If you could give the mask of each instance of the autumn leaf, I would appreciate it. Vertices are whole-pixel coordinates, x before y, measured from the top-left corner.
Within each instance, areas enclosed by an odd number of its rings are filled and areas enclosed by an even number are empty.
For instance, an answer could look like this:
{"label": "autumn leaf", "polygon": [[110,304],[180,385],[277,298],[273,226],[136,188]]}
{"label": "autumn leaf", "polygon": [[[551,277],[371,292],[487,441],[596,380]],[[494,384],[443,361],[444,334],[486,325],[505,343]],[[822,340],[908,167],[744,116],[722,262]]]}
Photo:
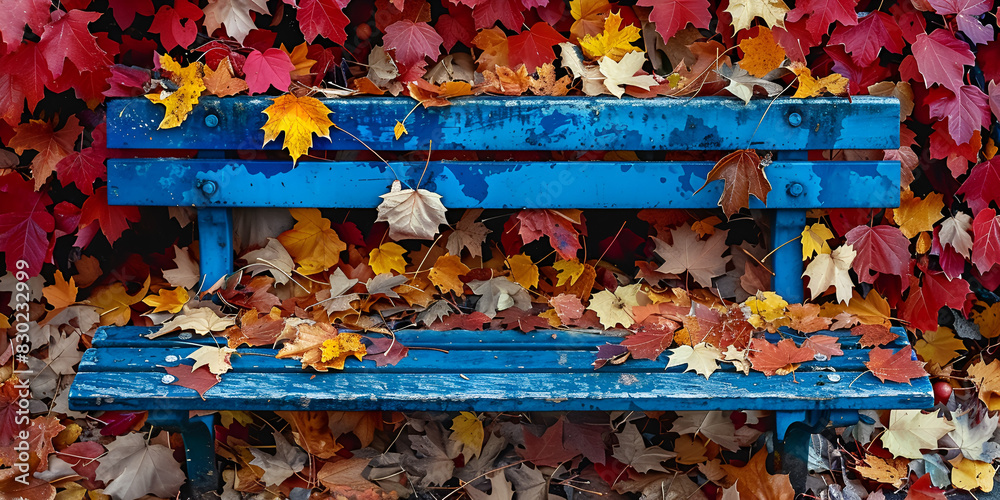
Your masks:
{"label": "autumn leaf", "polygon": [[361,336],[351,332],[339,332],[336,327],[329,324],[320,323],[316,324],[301,323],[293,327],[286,326],[286,328],[294,328],[294,340],[284,346],[276,355],[277,359],[293,358],[300,359],[303,369],[310,367],[321,372],[326,372],[330,368],[342,370],[347,359],[352,356],[361,361],[366,353],[366,347],[361,341]]}
{"label": "autumn leaf", "polygon": [[732,27],[737,31],[749,28],[754,18],[759,17],[771,28],[784,26],[784,18],[789,9],[785,3],[781,0],[730,0],[729,6],[724,10],[733,16]]}
{"label": "autumn leaf", "polygon": [[652,7],[649,17],[650,21],[654,23],[657,31],[665,41],[670,39],[679,31],[684,29],[688,24],[692,24],[695,28],[707,29],[712,20],[713,16],[710,10],[710,3],[706,0],[639,0],[636,5],[646,7]]}
{"label": "autumn leaf", "polygon": [[250,94],[258,94],[267,92],[271,86],[280,91],[287,92],[291,83],[291,72],[296,69],[288,54],[277,48],[269,48],[264,51],[254,50],[248,55],[243,66],[243,70]]}
{"label": "autumn leaf", "polygon": [[485,435],[482,421],[473,413],[463,411],[453,419],[451,429],[454,431],[451,436],[451,439],[459,441],[463,444],[467,460],[481,453],[483,442]]}
{"label": "autumn leaf", "polygon": [[642,67],[646,60],[645,52],[633,51],[626,54],[621,58],[620,62],[606,56],[600,59],[599,64],[601,74],[605,75],[604,85],[616,97],[621,98],[625,91],[624,85],[636,86],[646,90],[658,83],[651,75],[635,75],[642,71]]}
{"label": "autumn leaf", "polygon": [[511,272],[511,280],[519,284],[526,289],[535,288],[538,286],[539,278],[539,272],[538,268],[527,255],[519,254],[506,259],[506,264],[509,268]]}
{"label": "autumn leaf", "polygon": [[432,283],[436,286],[444,293],[451,291],[457,294],[463,294],[464,284],[459,277],[469,272],[470,268],[463,264],[458,256],[448,254],[439,257],[429,272],[429,277]]}
{"label": "autumn leaf", "polygon": [[118,437],[107,445],[107,454],[100,458],[95,478],[106,483],[103,494],[116,498],[138,498],[150,493],[162,497],[173,497],[185,480],[185,476],[174,457],[171,449],[160,444],[148,444],[143,433],[132,433]]}
{"label": "autumn leaf", "polygon": [[751,354],[749,358],[752,364],[753,369],[763,372],[766,376],[781,375],[786,375],[794,371],[800,363],[813,360],[816,353],[811,348],[796,346],[793,340],[785,338],[775,345],[762,339],[756,338],[751,340],[750,346]]}
{"label": "autumn leaf", "polygon": [[884,345],[899,339],[898,335],[890,330],[885,324],[877,324],[875,325],[860,325],[856,326],[851,329],[851,334],[860,336],[859,343],[862,347],[872,347]]}
{"label": "autumn leaf", "polygon": [[306,275],[314,274],[328,269],[340,261],[340,253],[348,248],[331,227],[330,221],[322,216],[320,210],[313,208],[308,209],[290,209],[291,214],[297,221],[293,228],[280,234],[278,239],[299,265],[298,271]]}
{"label": "autumn leaf", "polygon": [[612,447],[612,456],[624,464],[630,466],[640,473],[645,474],[651,470],[667,472],[662,463],[675,457],[677,454],[656,446],[647,447],[641,434],[635,424],[627,424],[622,432],[615,434],[618,440],[618,444]]}
{"label": "autumn leaf", "polygon": [[827,226],[821,223],[816,223],[810,226],[806,226],[801,233],[802,237],[801,241],[802,243],[803,261],[807,260],[815,254],[827,254],[831,253],[831,248],[827,242],[835,237]]}
{"label": "autumn leaf", "polygon": [[603,290],[593,295],[587,308],[596,312],[604,328],[613,328],[617,325],[627,328],[633,325],[635,321],[632,315],[632,307],[638,305],[638,295],[641,284],[635,284],[624,286],[619,286],[614,292]]}
{"label": "autumn leaf", "polygon": [[706,377],[706,379],[719,368],[718,361],[722,358],[722,354],[720,350],[706,343],[700,343],[693,346],[683,345],[675,349],[670,350],[667,367],[671,367],[686,364],[687,368],[683,371],[694,371],[698,374]]}
{"label": "autumn leaf", "polygon": [[582,276],[585,270],[584,264],[574,258],[573,260],[560,260],[555,262],[552,267],[558,271],[557,282],[556,286],[573,285]]}
{"label": "autumn leaf", "polygon": [[147,338],[153,339],[168,333],[180,330],[189,330],[200,335],[204,335],[215,332],[222,332],[227,328],[235,325],[235,319],[228,317],[221,317],[209,307],[199,307],[191,309],[184,305],[181,313],[174,318],[164,323],[158,331],[147,336]]}
{"label": "autumn leaf", "polygon": [[882,436],[882,443],[894,456],[915,459],[923,458],[922,449],[936,449],[939,440],[955,428],[954,424],[940,417],[935,413],[926,414],[918,410],[891,410],[889,424]]}
{"label": "autumn leaf", "polygon": [[43,295],[48,303],[57,310],[63,309],[75,303],[79,289],[74,281],[74,277],[71,276],[68,281],[64,277],[61,270],[54,273],[54,283],[43,288]]}
{"label": "autumn leaf", "polygon": [[230,360],[231,354],[235,353],[236,349],[226,347],[202,346],[186,357],[195,361],[191,368],[194,371],[203,366],[207,367],[210,372],[216,375],[220,375],[228,372],[232,367]]}
{"label": "autumn leaf", "polygon": [[61,161],[74,151],[74,145],[80,138],[83,132],[83,127],[79,125],[79,120],[74,116],[70,116],[62,128],[55,131],[56,122],[37,119],[32,119],[17,126],[14,136],[10,138],[9,145],[19,155],[30,149],[38,152],[31,163],[35,188],[36,192],[44,185]]}
{"label": "autumn leaf", "polygon": [[758,78],[763,78],[773,70],[778,68],[784,61],[786,55],[784,50],[776,42],[770,30],[766,27],[760,26],[757,36],[743,39],[739,44],[740,49],[745,53],[739,65],[751,75]]}
{"label": "autumn leaf", "polygon": [[404,257],[406,250],[401,246],[392,242],[386,242],[371,251],[369,255],[369,264],[377,275],[394,271],[401,274],[405,272],[406,261]]}
{"label": "autumn leaf", "polygon": [[728,231],[717,231],[713,236],[701,241],[687,223],[675,230],[669,230],[673,244],[669,245],[658,238],[652,238],[656,246],[655,253],[664,259],[664,264],[657,268],[657,272],[664,273],[680,273],[687,272],[695,281],[703,286],[710,287],[712,283],[712,279],[725,273],[725,268],[731,257],[721,255],[729,248],[725,243]]}
{"label": "autumn leaf", "polygon": [[603,32],[595,36],[587,35],[580,42],[580,46],[587,57],[596,60],[606,56],[619,62],[626,53],[639,50],[631,44],[640,38],[640,28],[630,25],[626,25],[623,30],[621,26],[622,20],[618,12],[605,17]]}
{"label": "autumn leaf", "polygon": [[299,157],[306,154],[312,145],[312,134],[329,139],[329,128],[334,125],[327,116],[332,112],[320,101],[312,97],[297,97],[293,94],[286,94],[272,99],[272,104],[263,111],[269,118],[262,128],[265,132],[263,145],[277,139],[283,131],[284,135],[283,147],[289,151],[295,165]]}
{"label": "autumn leaf", "polygon": [[772,188],[761,166],[761,161],[755,150],[746,149],[734,151],[718,161],[708,175],[704,185],[695,192],[696,194],[706,187],[708,183],[718,180],[723,180],[725,184],[719,203],[728,218],[743,208],[749,208],[749,195],[752,194],[766,204],[766,197]]}
{"label": "autumn leaf", "polygon": [[524,243],[529,243],[547,235],[551,246],[562,259],[574,259],[578,250],[582,248],[579,239],[579,232],[574,226],[582,222],[581,216],[582,212],[578,210],[547,210],[528,209],[519,211],[516,217],[520,224],[520,228],[518,232]]}
{"label": "autumn leaf", "polygon": [[811,70],[807,67],[799,63],[794,63],[789,67],[797,75],[798,85],[796,92],[792,97],[797,98],[819,97],[825,94],[842,95],[847,95],[848,79],[841,75],[836,73],[817,79],[812,76]]}
{"label": "autumn leaf", "polygon": [[904,480],[908,475],[909,470],[908,465],[911,460],[904,458],[885,459],[870,453],[864,459],[865,463],[855,466],[855,470],[864,478],[886,484],[890,484],[898,488],[902,486]]}
{"label": "autumn leaf", "polygon": [[570,41],[576,43],[581,39],[589,35],[593,36],[602,32],[605,18],[610,14],[611,4],[606,0],[569,0],[570,11],[574,21],[570,28],[571,37]]}
{"label": "autumn leaf", "polygon": [[131,318],[131,306],[141,301],[146,294],[151,280],[147,277],[143,288],[133,295],[129,295],[123,283],[115,283],[97,288],[91,295],[88,302],[97,308],[101,318],[101,324],[105,326],[109,325],[124,326],[128,324]]}
{"label": "autumn leaf", "polygon": [[439,225],[448,223],[445,217],[446,208],[441,202],[441,195],[424,189],[402,189],[400,181],[394,180],[390,192],[379,196],[384,200],[379,204],[377,221],[386,221],[389,225],[389,237],[395,240],[412,239],[433,239],[438,232]]}
{"label": "autumn leaf", "polygon": [[909,345],[894,353],[890,349],[872,348],[869,352],[869,361],[864,364],[873,374],[883,382],[887,380],[902,383],[910,383],[911,379],[923,377],[927,375],[923,368],[924,363],[912,358],[912,350]]}
{"label": "autumn leaf", "polygon": [[202,78],[202,65],[198,61],[183,67],[168,55],[164,54],[159,57],[160,66],[171,74],[171,81],[176,84],[178,88],[172,92],[164,91],[158,94],[147,94],[146,98],[154,103],[163,104],[166,108],[165,116],[158,126],[158,129],[166,129],[179,127],[199,102],[199,98],[206,88]]}
{"label": "autumn leaf", "polygon": [[538,68],[546,64],[551,64],[555,59],[555,54],[552,47],[568,40],[546,22],[537,22],[528,29],[522,30],[519,34],[510,36],[507,39],[509,50],[509,63],[513,67],[523,64],[529,73],[535,73]]}
{"label": "autumn leaf", "polygon": [[925,361],[938,364],[940,366],[946,366],[953,360],[958,357],[960,353],[966,351],[965,343],[960,339],[956,337],[954,331],[946,326],[939,326],[936,330],[924,331],[919,339],[915,342],[914,347],[921,359]]}
{"label": "autumn leaf", "polygon": [[220,97],[232,96],[240,93],[248,89],[246,82],[241,79],[235,78],[231,63],[227,56],[219,64],[216,70],[212,70],[209,66],[204,68],[205,74],[203,81],[207,91],[213,95]]}
{"label": "autumn leaf", "polygon": [[189,298],[188,291],[184,288],[178,287],[173,289],[161,288],[157,295],[151,295],[144,298],[142,302],[154,308],[153,313],[162,312],[169,312],[175,314],[181,311],[182,307],[188,302]]}
{"label": "autumn leaf", "polygon": [[741,498],[766,498],[770,500],[791,500],[796,497],[788,475],[777,474],[773,475],[767,471],[766,464],[768,452],[763,447],[760,451],[756,452],[747,464],[743,467],[738,467],[731,465],[721,465],[722,468],[732,480]]}

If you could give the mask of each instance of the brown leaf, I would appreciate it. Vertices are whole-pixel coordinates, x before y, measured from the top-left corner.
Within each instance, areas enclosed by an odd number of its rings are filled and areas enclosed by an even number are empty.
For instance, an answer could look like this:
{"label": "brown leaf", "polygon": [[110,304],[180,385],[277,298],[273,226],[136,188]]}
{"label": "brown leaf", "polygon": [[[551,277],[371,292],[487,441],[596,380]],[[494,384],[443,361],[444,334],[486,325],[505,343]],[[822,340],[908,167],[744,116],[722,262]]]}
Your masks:
{"label": "brown leaf", "polygon": [[908,465],[911,459],[903,458],[884,459],[875,455],[870,454],[864,459],[867,464],[855,466],[855,469],[860,475],[867,479],[873,480],[881,483],[890,484],[897,488],[902,486],[903,480],[908,476]]}
{"label": "brown leaf", "polygon": [[214,71],[209,67],[205,65],[205,75],[203,79],[207,91],[212,94],[219,97],[223,97],[235,95],[248,89],[246,82],[242,79],[234,78],[234,73],[229,59],[227,56],[219,63],[218,68]]}
{"label": "brown leaf", "polygon": [[338,443],[330,428],[328,411],[278,411],[275,413],[291,424],[295,442],[307,452],[322,459],[328,459],[334,457],[343,446]]}
{"label": "brown leaf", "polygon": [[858,335],[861,337],[859,341],[860,345],[864,347],[871,347],[883,345],[898,339],[898,336],[894,333],[885,325],[878,324],[874,325],[859,325],[852,328],[851,331],[852,335]]}
{"label": "brown leaf", "polygon": [[749,208],[749,195],[752,194],[766,204],[766,198],[771,186],[761,166],[761,160],[755,150],[750,149],[736,150],[720,159],[709,173],[704,184],[696,193],[701,191],[711,182],[722,179],[725,183],[719,203],[727,217],[731,216],[736,213],[742,208]]}
{"label": "brown leaf", "polygon": [[771,500],[793,500],[795,493],[790,483],[789,475],[771,475],[766,468],[766,461],[767,453],[766,449],[760,449],[743,468],[730,465],[721,466],[727,473],[730,484],[734,483],[737,490],[742,498],[765,498]]}

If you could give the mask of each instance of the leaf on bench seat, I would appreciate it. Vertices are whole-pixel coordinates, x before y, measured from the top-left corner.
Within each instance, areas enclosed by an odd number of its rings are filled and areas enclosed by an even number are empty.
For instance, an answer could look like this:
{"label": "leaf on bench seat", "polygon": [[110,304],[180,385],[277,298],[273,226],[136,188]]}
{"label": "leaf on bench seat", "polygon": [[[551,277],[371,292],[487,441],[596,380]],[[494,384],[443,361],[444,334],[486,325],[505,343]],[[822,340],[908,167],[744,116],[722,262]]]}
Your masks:
{"label": "leaf on bench seat", "polygon": [[909,383],[912,379],[928,376],[923,367],[924,363],[919,360],[911,359],[912,348],[908,345],[894,354],[890,349],[873,348],[869,354],[869,361],[864,364],[873,374],[883,382],[887,380],[902,383]]}

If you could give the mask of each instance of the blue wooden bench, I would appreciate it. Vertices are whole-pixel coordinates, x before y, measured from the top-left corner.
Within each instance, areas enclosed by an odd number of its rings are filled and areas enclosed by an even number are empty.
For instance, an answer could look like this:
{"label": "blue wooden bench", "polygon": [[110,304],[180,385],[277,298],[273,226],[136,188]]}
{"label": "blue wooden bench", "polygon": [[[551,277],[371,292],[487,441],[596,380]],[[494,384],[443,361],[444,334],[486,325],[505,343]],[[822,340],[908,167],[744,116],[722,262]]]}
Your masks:
{"label": "blue wooden bench", "polygon": [[[905,384],[880,382],[863,367],[869,355],[848,332],[829,332],[841,337],[845,356],[803,364],[795,378],[736,373],[725,367],[708,379],[673,368],[664,371],[666,354],[656,361],[634,361],[593,371],[594,350],[609,337],[570,331],[489,332],[401,330],[396,338],[406,346],[444,349],[449,352],[414,351],[398,365],[376,368],[372,362],[349,363],[343,372],[303,372],[298,361],[274,359],[270,349],[239,349],[268,356],[233,356],[233,370],[201,398],[192,390],[165,383],[163,365],[173,365],[200,345],[215,345],[213,338],[145,338],[148,327],[101,328],[83,359],[70,394],[70,407],[79,410],[150,410],[150,423],[178,427],[184,434],[193,492],[216,489],[211,417],[188,418],[189,410],[412,410],[528,411],[611,410],[777,410],[778,437],[799,443],[791,455],[804,457],[804,438],[832,420],[839,425],[857,422],[857,409],[924,408],[934,404],[928,378]],[[835,149],[893,149],[898,147],[898,101],[881,98],[778,100],[765,112],[768,102],[753,101],[747,106],[731,99],[647,100],[600,98],[483,97],[459,100],[449,107],[417,110],[406,123],[411,133],[396,141],[392,125],[409,112],[413,101],[388,98],[328,100],[333,122],[360,135],[373,150],[424,151],[432,139],[435,150],[732,150],[750,147],[776,154],[766,171],[773,188],[768,198],[774,247],[800,235],[808,208],[878,208],[898,206],[900,163],[881,161],[833,162],[807,161],[807,151]],[[212,282],[233,270],[231,207],[375,207],[395,177],[381,162],[298,162],[236,159],[232,150],[279,149],[279,143],[261,147],[268,97],[204,99],[179,129],[156,130],[164,110],[143,99],[110,100],[108,108],[108,147],[127,149],[182,149],[203,151],[198,159],[117,159],[108,161],[108,197],[112,205],[197,206],[202,273]],[[712,162],[538,162],[434,161],[396,164],[394,171],[412,185],[423,175],[423,187],[441,194],[448,208],[716,208],[723,183],[713,183],[698,193]],[[801,245],[796,242],[778,249],[774,258],[774,289],[791,303],[803,300]],[[331,140],[315,139],[315,149],[356,150],[365,147],[346,135],[331,129]],[[907,345],[906,334],[898,328],[894,350]]]}

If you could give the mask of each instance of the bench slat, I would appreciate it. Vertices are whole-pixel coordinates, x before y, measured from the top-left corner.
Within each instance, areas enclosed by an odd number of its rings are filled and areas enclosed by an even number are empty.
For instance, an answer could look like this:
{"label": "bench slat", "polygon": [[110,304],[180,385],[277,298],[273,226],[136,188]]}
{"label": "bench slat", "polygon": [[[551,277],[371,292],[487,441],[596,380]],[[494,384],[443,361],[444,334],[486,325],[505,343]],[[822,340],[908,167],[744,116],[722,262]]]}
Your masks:
{"label": "bench slat", "polygon": [[[365,140],[374,150],[426,150],[430,140],[438,150],[727,150],[747,148],[793,150],[847,149],[894,149],[899,147],[898,101],[894,98],[855,96],[851,98],[777,99],[764,114],[771,100],[754,100],[746,105],[736,99],[704,96],[696,99],[618,99],[607,97],[474,97],[455,100],[451,106],[415,110],[405,123],[410,133],[394,140],[394,125],[412,110],[415,100],[377,97],[323,100],[332,111],[330,120]],[[271,97],[202,98],[180,128],[156,130],[165,110],[143,98],[108,99],[108,146],[112,148],[167,149],[262,149],[265,114],[261,112],[271,104]],[[331,130],[331,141],[319,138],[313,142],[316,149],[359,150],[365,147],[341,131]],[[204,118],[212,113],[218,117],[218,126],[208,127]],[[789,116],[796,112],[801,118],[800,126],[791,126]],[[272,142],[263,149],[281,149],[280,142]]]}
{"label": "bench slat", "polygon": [[561,374],[544,373],[474,374],[465,379],[456,374],[339,373],[329,377],[310,373],[266,374],[228,374],[220,384],[206,391],[204,400],[193,390],[162,382],[163,372],[82,372],[77,374],[69,396],[71,407],[78,410],[127,409],[292,410],[347,410],[540,411],[599,410],[820,410],[824,409],[925,408],[934,404],[929,379],[915,380],[913,385],[879,382],[873,375],[843,372],[839,383],[830,383],[827,372],[798,373],[794,386],[789,377],[766,377],[760,373],[716,373],[708,380],[690,373],[645,373],[640,377],[629,373],[598,372]]}
{"label": "bench slat", "polygon": [[[677,209],[716,208],[724,185],[716,181],[695,195],[714,163],[708,162],[431,162],[424,173],[424,162],[396,163],[392,168],[413,188],[423,175],[421,187],[439,193],[448,208],[672,208]],[[289,162],[206,159],[133,159],[108,161],[108,193],[110,205],[136,205],[219,207],[298,207],[373,208],[381,202],[379,196],[387,192],[396,175],[380,162],[301,162],[294,170]],[[765,168],[773,188],[768,197],[767,209],[846,208],[879,208],[899,206],[900,163],[887,161],[841,162],[776,161]],[[205,193],[200,186],[209,181],[216,183],[211,195]],[[787,188],[796,182],[804,189],[794,197]],[[765,208],[759,200],[751,197],[751,208]]]}
{"label": "bench slat", "polygon": [[[563,373],[571,372],[582,373],[594,372],[595,350],[534,350],[526,343],[521,350],[457,350],[446,353],[432,350],[410,350],[409,355],[394,366],[376,367],[375,361],[349,359],[343,371],[332,371],[327,376],[333,376],[337,373]],[[123,371],[131,372],[146,371],[164,372],[162,366],[175,366],[196,349],[189,348],[114,348],[88,349],[80,364],[78,372]],[[231,356],[232,372],[248,373],[292,373],[304,371],[299,360],[275,358],[276,350],[243,348]],[[869,360],[868,351],[854,349],[824,362],[810,362],[802,365],[799,372],[832,369],[839,371],[865,371],[864,362]],[[620,373],[644,373],[664,371],[668,355],[663,353],[658,360],[632,360],[620,365],[606,365],[599,370]],[[722,363],[720,371],[735,371],[732,364]],[[683,372],[687,367],[676,366],[665,370],[669,372]]]}
{"label": "bench slat", "polygon": [[[512,330],[490,331],[450,330],[445,331],[402,329],[395,332],[396,339],[403,345],[410,347],[438,348],[452,351],[459,350],[570,350],[591,350],[604,343],[619,343],[622,338],[609,333],[601,334],[591,331],[547,330],[536,330],[526,333]],[[196,345],[222,346],[227,341],[207,336],[196,336],[183,340],[177,339],[177,334],[171,334],[151,340],[143,337],[159,328],[153,327],[100,327],[91,342],[95,348],[125,347],[147,348],[184,347]],[[861,349],[857,336],[851,335],[849,330],[819,331],[811,335],[826,335],[838,337],[843,350]],[[897,339],[886,347],[900,348],[910,344],[902,327],[893,327],[892,331],[897,334]],[[785,336],[792,338],[800,344],[807,336],[785,332]]]}

